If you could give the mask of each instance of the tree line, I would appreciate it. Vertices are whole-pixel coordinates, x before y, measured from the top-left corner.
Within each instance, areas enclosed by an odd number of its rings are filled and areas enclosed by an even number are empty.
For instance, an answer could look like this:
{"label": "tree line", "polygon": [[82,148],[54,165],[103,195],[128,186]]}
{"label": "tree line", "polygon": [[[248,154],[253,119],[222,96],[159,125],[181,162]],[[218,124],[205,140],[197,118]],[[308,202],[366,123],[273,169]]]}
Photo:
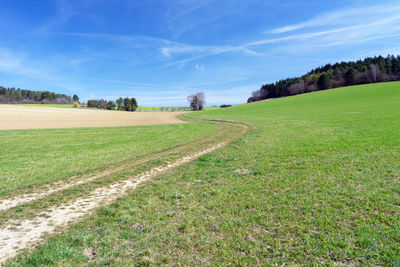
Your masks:
{"label": "tree line", "polygon": [[114,101],[110,100],[108,101],[103,99],[97,100],[88,100],[87,103],[87,107],[92,108],[105,109],[109,110],[113,110],[118,109],[116,110],[131,111],[135,111],[138,107],[137,100],[133,97],[131,98],[127,97],[123,98],[121,97]]}
{"label": "tree line", "polygon": [[363,60],[335,63],[337,64],[326,64],[325,66],[319,67],[300,77],[283,79],[276,82],[262,85],[260,89],[253,92],[247,103],[265,99],[282,97],[315,91],[346,86],[400,80],[400,56],[389,55],[385,57],[380,56],[376,57],[368,57]]}
{"label": "tree line", "polygon": [[28,103],[35,104],[39,103],[46,104],[66,104],[76,100],[79,101],[79,98],[76,94],[72,97],[68,95],[47,91],[38,91],[22,89],[18,88],[19,89],[13,88],[6,88],[0,85],[0,103],[7,104],[13,104]]}

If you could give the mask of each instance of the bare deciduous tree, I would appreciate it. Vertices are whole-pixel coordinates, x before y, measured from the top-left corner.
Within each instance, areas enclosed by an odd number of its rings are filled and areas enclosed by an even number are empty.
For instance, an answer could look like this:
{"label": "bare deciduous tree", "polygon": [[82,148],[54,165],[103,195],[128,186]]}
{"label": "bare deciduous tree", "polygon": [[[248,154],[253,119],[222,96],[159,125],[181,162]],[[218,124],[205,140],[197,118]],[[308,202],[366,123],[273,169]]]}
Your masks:
{"label": "bare deciduous tree", "polygon": [[369,68],[365,71],[364,70],[363,76],[366,83],[374,83],[379,82],[383,80],[383,76],[381,71],[378,65],[374,64],[370,64]]}
{"label": "bare deciduous tree", "polygon": [[257,91],[253,91],[252,94],[253,99],[258,100],[260,100],[262,96],[262,91],[260,90],[255,90]]}
{"label": "bare deciduous tree", "polygon": [[299,83],[299,90],[301,94],[305,92],[305,83],[304,79],[301,79]]}
{"label": "bare deciduous tree", "polygon": [[372,82],[376,83],[377,81],[377,66],[375,64],[371,64],[370,66],[372,77]]}
{"label": "bare deciduous tree", "polygon": [[188,96],[187,99],[190,105],[193,109],[194,110],[202,110],[206,102],[205,94],[203,92],[199,92],[193,95]]}

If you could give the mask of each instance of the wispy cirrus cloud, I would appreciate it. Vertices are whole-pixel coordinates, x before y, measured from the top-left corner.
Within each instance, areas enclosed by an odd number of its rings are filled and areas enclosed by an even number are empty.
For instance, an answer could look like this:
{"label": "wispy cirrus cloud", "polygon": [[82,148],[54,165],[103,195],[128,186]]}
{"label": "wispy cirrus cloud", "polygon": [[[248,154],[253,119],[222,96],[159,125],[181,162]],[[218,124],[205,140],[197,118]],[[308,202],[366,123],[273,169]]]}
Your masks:
{"label": "wispy cirrus cloud", "polygon": [[[305,40],[323,36],[333,36],[337,37],[337,34],[347,33],[351,33],[357,36],[374,36],[377,38],[381,37],[385,37],[385,33],[396,32],[398,31],[398,27],[400,24],[400,14],[399,14],[377,21],[369,23],[361,24],[353,26],[335,28],[327,30],[317,31],[298,34],[288,35],[283,37],[275,38],[268,38],[252,42],[247,43],[242,46],[243,48],[258,46],[268,44],[281,42],[288,41],[292,41]],[[382,27],[386,25],[391,25],[386,30]],[[350,39],[342,38],[344,43]]]}
{"label": "wispy cirrus cloud", "polygon": [[[58,33],[73,36],[91,38],[101,38],[109,41],[122,43],[135,48],[141,47],[146,50],[157,52],[164,58],[162,67],[177,66],[181,68],[188,63],[208,57],[215,57],[222,54],[240,52],[244,55],[259,56],[269,56],[284,51],[295,50],[295,47],[314,48],[330,47],[365,42],[382,38],[386,38],[396,34],[400,20],[400,5],[383,5],[348,9],[320,14],[306,22],[285,26],[268,31],[268,33],[286,33],[297,30],[309,28],[313,30],[307,32],[287,35],[282,37],[262,38],[238,44],[208,45],[199,45],[173,41],[168,39],[149,36],[110,34],[106,33]],[[187,8],[179,11],[166,22],[173,23],[206,6],[212,2],[195,2]]]}
{"label": "wispy cirrus cloud", "polygon": [[173,59],[177,57],[183,57],[183,59],[165,64],[164,67],[179,65],[183,65],[191,61],[205,57],[215,55],[231,52],[241,52],[248,55],[260,55],[260,53],[254,51],[248,47],[244,46],[222,45],[193,45],[150,36],[136,35],[126,35],[102,33],[91,33],[69,32],[52,32],[52,34],[86,38],[93,38],[106,40],[112,42],[124,44],[128,46],[137,48],[141,47],[147,50],[151,49],[156,50],[167,59]]}
{"label": "wispy cirrus cloud", "polygon": [[[228,53],[236,51],[240,51],[249,55],[270,56],[274,54],[291,51],[297,53],[307,48],[307,50],[320,48],[347,45],[366,42],[373,40],[388,38],[400,35],[400,13],[379,20],[346,27],[339,27],[323,30],[297,34],[294,34],[276,38],[265,38],[245,43],[241,45],[219,46],[215,47],[211,46],[191,46],[187,45],[167,47],[162,47],[162,53],[170,58],[174,55],[180,55],[184,54],[189,55],[195,54],[195,56],[190,56],[164,65],[168,67],[177,65],[182,67],[187,63],[211,56],[216,56],[224,53]],[[264,48],[266,46],[270,47]]]}
{"label": "wispy cirrus cloud", "polygon": [[320,14],[309,20],[301,23],[284,26],[267,31],[264,33],[282,34],[302,29],[307,31],[300,33],[287,35],[282,37],[262,38],[257,40],[245,42],[242,44],[229,44],[216,46],[210,45],[190,45],[184,44],[168,43],[161,48],[161,53],[170,59],[176,59],[175,61],[167,63],[164,67],[177,66],[181,67],[189,62],[199,60],[203,58],[228,53],[240,51],[248,55],[270,56],[275,53],[291,51],[298,53],[301,49],[315,49],[329,47],[348,45],[359,43],[365,43],[374,40],[389,38],[397,35],[400,25],[400,1],[396,1],[399,5],[392,2],[375,6],[359,7],[349,8]]}
{"label": "wispy cirrus cloud", "polygon": [[212,4],[216,0],[200,0],[202,1],[194,0],[188,1],[179,1],[172,4],[167,4],[168,9],[166,15],[165,25],[173,35],[171,37],[175,39],[189,31],[193,30],[198,27],[202,25],[206,24],[219,18],[221,16],[215,12],[206,14],[208,16],[193,16],[193,12],[194,13],[198,12]]}
{"label": "wispy cirrus cloud", "polygon": [[400,12],[400,1],[394,1],[388,4],[382,4],[374,6],[361,7],[357,7],[338,10],[320,14],[311,19],[304,22],[299,23],[280,27],[270,30],[265,31],[264,33],[274,34],[285,33],[293,31],[310,27],[332,26],[339,25],[350,25],[366,23],[366,22],[371,21],[382,19],[386,16],[392,14],[392,15]]}
{"label": "wispy cirrus cloud", "polygon": [[169,46],[162,47],[161,50],[162,54],[171,59],[174,56],[182,57],[184,58],[167,64],[163,67],[177,66],[176,65],[183,67],[186,63],[193,61],[206,57],[212,56],[216,56],[221,54],[233,52],[241,52],[248,55],[259,55],[261,54],[252,50],[248,47],[242,46],[225,45],[220,46],[206,45],[191,45],[179,43],[169,43]]}
{"label": "wispy cirrus cloud", "polygon": [[170,17],[166,22],[168,24],[172,23],[181,18],[188,15],[193,12],[207,5],[213,1],[215,0],[205,0],[201,1],[197,1],[197,3],[194,3],[190,2],[187,4],[191,4],[187,7],[182,10],[178,11],[179,12],[175,14]]}
{"label": "wispy cirrus cloud", "polygon": [[50,69],[44,69],[43,66],[33,65],[32,63],[28,62],[26,57],[23,53],[0,47],[0,71],[14,75],[16,74],[28,77],[39,79],[53,80],[56,79],[51,73]]}
{"label": "wispy cirrus cloud", "polygon": [[46,34],[53,30],[53,29],[63,25],[75,16],[85,17],[96,22],[100,22],[94,15],[87,13],[78,11],[75,7],[73,1],[63,0],[53,0],[51,1],[54,5],[55,9],[55,13],[46,20],[40,25],[32,30],[29,34]]}

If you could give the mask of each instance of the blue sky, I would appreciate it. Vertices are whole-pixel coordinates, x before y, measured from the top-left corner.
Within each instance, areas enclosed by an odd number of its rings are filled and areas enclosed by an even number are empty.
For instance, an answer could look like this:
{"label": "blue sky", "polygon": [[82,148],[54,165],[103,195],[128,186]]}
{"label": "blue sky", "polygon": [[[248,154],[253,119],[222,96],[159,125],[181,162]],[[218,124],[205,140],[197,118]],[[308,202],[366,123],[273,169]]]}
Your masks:
{"label": "blue sky", "polygon": [[114,99],[120,96],[136,96],[140,105],[160,105],[164,106],[187,105],[185,96],[203,90],[207,99],[207,105],[244,103],[252,92],[263,84],[284,78],[301,75],[318,66],[344,60],[353,60],[375,55],[400,54],[400,1],[316,0],[290,0],[284,1],[268,0],[84,0],[0,0],[0,85],[40,90],[48,90],[79,95],[81,99],[98,98]]}

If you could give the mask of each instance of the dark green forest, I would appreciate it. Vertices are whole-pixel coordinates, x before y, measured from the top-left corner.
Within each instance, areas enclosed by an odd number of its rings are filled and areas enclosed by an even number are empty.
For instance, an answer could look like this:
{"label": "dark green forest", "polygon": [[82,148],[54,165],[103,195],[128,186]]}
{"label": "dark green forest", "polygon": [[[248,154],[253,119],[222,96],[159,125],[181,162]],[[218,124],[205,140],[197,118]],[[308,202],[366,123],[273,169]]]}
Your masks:
{"label": "dark green forest", "polygon": [[64,94],[60,94],[52,92],[46,91],[36,91],[23,89],[7,88],[0,86],[0,103],[5,104],[34,104],[38,103],[45,104],[64,104],[71,103],[72,97],[68,95]]}
{"label": "dark green forest", "polygon": [[370,57],[363,60],[335,63],[337,64],[326,64],[325,66],[319,67],[300,77],[283,79],[276,82],[262,85],[260,89],[253,92],[247,103],[271,98],[275,98],[288,96],[340,87],[354,85],[373,83],[392,81],[396,81],[400,80],[400,56],[389,55],[385,57],[380,56],[376,57]]}

